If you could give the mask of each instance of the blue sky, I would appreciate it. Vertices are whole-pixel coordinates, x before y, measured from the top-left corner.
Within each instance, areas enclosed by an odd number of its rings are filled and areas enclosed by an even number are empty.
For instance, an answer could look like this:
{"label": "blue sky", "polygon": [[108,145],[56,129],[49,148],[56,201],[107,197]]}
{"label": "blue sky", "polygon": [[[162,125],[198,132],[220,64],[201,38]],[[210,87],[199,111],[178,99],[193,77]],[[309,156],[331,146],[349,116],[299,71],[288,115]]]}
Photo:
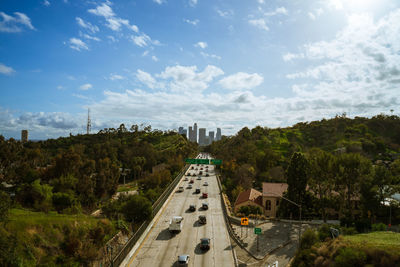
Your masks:
{"label": "blue sky", "polygon": [[154,128],[165,130],[191,125],[195,122],[209,130],[222,129],[223,134],[233,134],[244,126],[284,127],[300,122],[333,117],[344,112],[350,116],[372,116],[380,113],[399,114],[400,76],[400,2],[393,0],[322,0],[318,1],[288,0],[160,0],[81,1],[65,0],[24,1],[2,0],[0,6],[0,135],[19,139],[21,129],[28,129],[32,139],[43,139],[85,132],[87,111],[90,107],[94,133],[105,127],[118,127],[120,123],[150,125]]}

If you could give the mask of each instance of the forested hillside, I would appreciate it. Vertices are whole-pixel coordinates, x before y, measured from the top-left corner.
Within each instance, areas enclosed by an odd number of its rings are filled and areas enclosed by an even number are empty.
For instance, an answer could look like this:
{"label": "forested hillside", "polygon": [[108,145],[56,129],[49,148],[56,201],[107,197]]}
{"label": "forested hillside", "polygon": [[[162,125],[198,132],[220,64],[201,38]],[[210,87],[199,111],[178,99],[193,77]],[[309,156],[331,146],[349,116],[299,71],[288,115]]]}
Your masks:
{"label": "forested hillside", "polygon": [[[274,129],[258,126],[250,130],[246,127],[240,130],[235,136],[225,137],[220,141],[214,143],[205,149],[217,157],[223,159],[222,172],[224,189],[233,203],[240,192],[251,187],[261,190],[261,182],[285,182],[289,184],[288,196],[309,208],[305,212],[306,216],[315,217],[324,217],[327,208],[340,209],[344,214],[351,211],[352,207],[350,201],[354,197],[360,198],[364,208],[362,216],[382,216],[386,211],[381,210],[380,202],[389,195],[397,191],[400,180],[400,117],[380,115],[370,118],[364,118],[358,117],[351,119],[343,115],[327,120],[299,123],[291,127]],[[283,217],[289,213],[298,214],[298,208],[289,205],[286,210],[284,201],[280,213]],[[314,191],[314,198],[309,195],[307,191]],[[332,190],[339,194],[331,195]]]}
{"label": "forested hillside", "polygon": [[[141,129],[135,124],[128,130],[123,124],[117,129],[105,129],[96,134],[65,137],[43,141],[22,143],[13,139],[6,140],[0,135],[0,235],[0,265],[11,265],[22,263],[33,265],[42,264],[71,264],[75,262],[85,263],[96,257],[97,250],[119,229],[130,228],[130,223],[134,220],[133,228],[151,215],[151,205],[184,165],[184,158],[197,154],[197,144],[191,143],[184,137],[174,132],[152,131],[150,126]],[[124,181],[133,181],[139,194],[121,198],[117,201],[111,201],[111,197],[117,192],[118,185]],[[98,208],[103,208],[103,212],[109,218],[97,222],[85,216]],[[52,250],[57,251],[58,258],[49,258],[48,253]],[[153,172],[153,166],[164,166]],[[85,243],[79,236],[88,236]],[[43,224],[48,225],[47,229],[43,229]],[[29,216],[19,216],[26,213]],[[8,246],[11,241],[14,245]]]}

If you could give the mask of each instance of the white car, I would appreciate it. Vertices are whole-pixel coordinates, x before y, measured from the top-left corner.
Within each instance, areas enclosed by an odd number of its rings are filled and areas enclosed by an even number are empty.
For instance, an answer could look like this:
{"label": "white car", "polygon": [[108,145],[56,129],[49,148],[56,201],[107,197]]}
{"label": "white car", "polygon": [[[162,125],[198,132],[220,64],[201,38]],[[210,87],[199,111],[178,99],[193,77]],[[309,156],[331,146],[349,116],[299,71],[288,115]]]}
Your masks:
{"label": "white car", "polygon": [[204,186],[208,186],[208,182],[206,182],[208,181],[204,182],[203,186],[204,184]]}

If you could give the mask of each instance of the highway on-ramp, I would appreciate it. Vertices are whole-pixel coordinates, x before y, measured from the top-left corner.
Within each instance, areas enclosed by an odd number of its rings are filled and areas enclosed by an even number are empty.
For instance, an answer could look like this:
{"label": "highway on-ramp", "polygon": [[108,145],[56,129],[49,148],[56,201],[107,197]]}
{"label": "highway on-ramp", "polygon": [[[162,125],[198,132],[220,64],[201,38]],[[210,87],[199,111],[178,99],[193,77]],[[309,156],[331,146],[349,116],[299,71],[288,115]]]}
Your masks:
{"label": "highway on-ramp", "polygon": [[[186,254],[190,256],[190,261],[188,266],[234,266],[234,262],[231,244],[224,220],[221,204],[220,193],[215,174],[213,165],[198,165],[191,165],[186,173],[196,174],[195,176],[184,176],[178,186],[184,186],[184,192],[173,192],[171,197],[167,200],[167,204],[160,210],[160,214],[155,219],[154,224],[142,242],[133,253],[129,253],[130,257],[126,261],[128,266],[143,266],[147,267],[164,266],[177,266],[177,259],[179,255]],[[177,234],[171,234],[168,229],[170,219],[174,216],[181,216],[184,218],[182,231]],[[211,248],[205,252],[200,249],[200,238],[206,237],[211,239]],[[206,215],[207,223],[203,225],[199,223],[198,219],[199,215]],[[210,205],[208,210],[201,210],[202,202],[206,202]],[[196,204],[196,211],[190,212],[188,209],[191,204]],[[190,179],[194,180],[193,189],[188,189]],[[208,198],[202,199],[202,192],[208,192]],[[201,177],[201,181],[197,179],[201,168],[203,168]],[[194,193],[196,188],[200,188],[201,194]],[[206,177],[206,166],[208,166],[209,177]],[[204,187],[205,180],[209,185]],[[189,181],[184,181],[186,177]]]}

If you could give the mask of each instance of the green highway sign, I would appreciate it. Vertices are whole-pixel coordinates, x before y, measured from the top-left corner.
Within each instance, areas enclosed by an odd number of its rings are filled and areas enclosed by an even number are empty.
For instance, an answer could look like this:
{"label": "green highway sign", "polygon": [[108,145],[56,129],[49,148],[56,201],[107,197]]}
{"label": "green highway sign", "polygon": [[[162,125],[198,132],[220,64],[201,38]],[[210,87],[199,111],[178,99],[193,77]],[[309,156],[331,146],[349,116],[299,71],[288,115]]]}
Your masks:
{"label": "green highway sign", "polygon": [[210,164],[217,165],[222,165],[222,160],[220,159],[211,159],[210,162]]}
{"label": "green highway sign", "polygon": [[185,159],[185,162],[189,164],[207,164],[220,165],[222,164],[222,160],[220,159],[196,159],[189,158]]}
{"label": "green highway sign", "polygon": [[254,228],[254,234],[260,235],[261,233],[261,228]]}

